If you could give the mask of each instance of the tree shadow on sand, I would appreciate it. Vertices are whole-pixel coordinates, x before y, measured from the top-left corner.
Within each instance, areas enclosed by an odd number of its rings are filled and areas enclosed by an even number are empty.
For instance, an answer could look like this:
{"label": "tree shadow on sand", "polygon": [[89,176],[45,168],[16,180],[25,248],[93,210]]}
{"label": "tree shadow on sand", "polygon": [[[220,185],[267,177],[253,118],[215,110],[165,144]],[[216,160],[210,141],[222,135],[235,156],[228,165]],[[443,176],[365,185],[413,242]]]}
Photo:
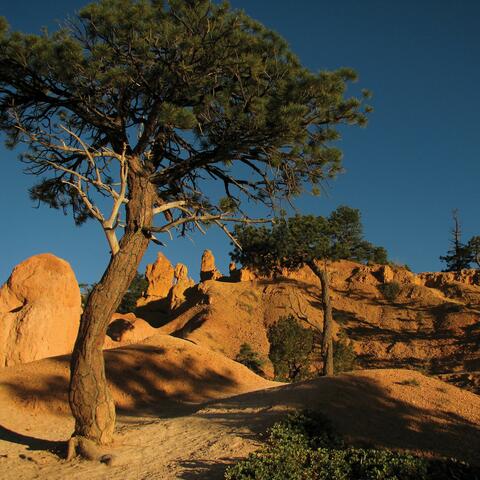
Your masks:
{"label": "tree shadow on sand", "polygon": [[[235,376],[227,366],[216,365],[211,368],[205,362],[197,361],[193,355],[180,353],[175,356],[168,355],[167,349],[153,345],[133,345],[105,352],[107,376],[122,423],[135,423],[135,417],[169,418],[190,414],[195,411],[200,403],[215,398],[220,398],[237,393],[239,376]],[[43,365],[36,367],[37,362],[22,367],[22,371],[17,374],[14,368],[0,373],[0,382],[2,390],[7,391],[10,404],[9,408],[17,408],[22,415],[34,410],[65,418],[70,417],[68,402],[69,364],[69,356],[62,356],[42,360]],[[9,429],[6,425],[0,428],[0,439],[29,446],[36,449],[51,450],[60,453],[64,453],[57,448],[64,442],[56,442],[27,436]]]}
{"label": "tree shadow on sand", "polygon": [[52,441],[24,435],[13,431],[0,425],[0,440],[27,446],[29,451],[48,451],[60,457],[65,457],[67,452],[66,443],[61,441]]}
{"label": "tree shadow on sand", "polygon": [[[245,394],[214,403],[199,411],[196,415],[237,428],[248,426],[251,432],[255,434],[262,433],[285,413],[285,409],[297,409],[310,408],[324,413],[349,443],[359,446],[373,446],[398,450],[409,450],[415,452],[426,452],[435,456],[453,457],[478,464],[478,451],[480,451],[480,425],[472,423],[458,414],[443,408],[440,404],[428,409],[400,400],[392,395],[389,388],[382,387],[375,379],[354,375],[344,375],[336,377],[328,377]],[[399,388],[419,389],[413,393],[419,396],[423,394],[420,386],[407,382]],[[449,402],[444,396],[442,401]]]}

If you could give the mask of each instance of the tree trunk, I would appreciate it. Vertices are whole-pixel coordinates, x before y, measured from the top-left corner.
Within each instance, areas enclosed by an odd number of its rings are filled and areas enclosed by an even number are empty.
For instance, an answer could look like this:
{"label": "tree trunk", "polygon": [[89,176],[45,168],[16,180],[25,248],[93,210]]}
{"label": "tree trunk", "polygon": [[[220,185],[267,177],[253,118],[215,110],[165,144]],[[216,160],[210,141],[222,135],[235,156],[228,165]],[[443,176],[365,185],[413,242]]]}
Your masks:
{"label": "tree trunk", "polygon": [[91,444],[104,445],[112,443],[115,423],[115,406],[106,381],[103,353],[102,349],[108,325],[137,271],[140,262],[148,246],[149,240],[142,231],[142,227],[149,227],[152,221],[155,190],[147,178],[131,173],[128,178],[129,188],[129,201],[126,207],[127,223],[124,235],[119,243],[119,251],[111,257],[109,264],[99,283],[95,286],[90,295],[81,318],[80,327],[71,360],[71,376],[69,394],[69,402],[75,421],[75,430],[72,437],[75,441],[74,446],[81,448],[81,440]]}
{"label": "tree trunk", "polygon": [[329,283],[329,276],[326,268],[320,269],[313,260],[307,263],[307,264],[312,271],[319,279],[321,283],[322,297],[322,305],[324,317],[323,335],[322,342],[323,375],[329,376],[334,374],[333,357],[333,341],[332,337],[333,331],[333,321],[331,304],[330,300]]}

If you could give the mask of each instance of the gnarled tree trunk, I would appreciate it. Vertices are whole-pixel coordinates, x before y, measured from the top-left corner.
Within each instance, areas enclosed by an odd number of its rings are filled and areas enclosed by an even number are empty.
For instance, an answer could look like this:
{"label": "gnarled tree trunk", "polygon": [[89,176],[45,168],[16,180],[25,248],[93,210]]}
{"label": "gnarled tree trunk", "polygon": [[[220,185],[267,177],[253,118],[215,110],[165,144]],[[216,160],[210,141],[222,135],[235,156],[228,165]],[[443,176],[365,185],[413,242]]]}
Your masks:
{"label": "gnarled tree trunk", "polygon": [[[128,180],[130,196],[126,207],[127,221],[124,235],[119,244],[119,252],[113,255],[105,272],[100,281],[91,292],[81,318],[80,327],[71,360],[71,375],[69,395],[69,402],[75,421],[75,430],[72,437],[81,451],[81,442],[86,441],[100,446],[112,443],[115,423],[115,406],[107,384],[102,349],[107,328],[112,315],[116,310],[135,275],[141,260],[148,246],[149,240],[142,231],[143,227],[150,227],[152,220],[155,189],[148,179],[137,174],[130,174]],[[73,452],[69,451],[69,457]]]}
{"label": "gnarled tree trunk", "polygon": [[307,262],[307,264],[312,271],[319,279],[321,283],[322,297],[322,305],[324,317],[323,335],[322,342],[323,375],[329,376],[334,374],[333,357],[333,341],[332,337],[333,333],[333,320],[329,288],[329,278],[326,266],[323,270],[317,266],[314,261]]}

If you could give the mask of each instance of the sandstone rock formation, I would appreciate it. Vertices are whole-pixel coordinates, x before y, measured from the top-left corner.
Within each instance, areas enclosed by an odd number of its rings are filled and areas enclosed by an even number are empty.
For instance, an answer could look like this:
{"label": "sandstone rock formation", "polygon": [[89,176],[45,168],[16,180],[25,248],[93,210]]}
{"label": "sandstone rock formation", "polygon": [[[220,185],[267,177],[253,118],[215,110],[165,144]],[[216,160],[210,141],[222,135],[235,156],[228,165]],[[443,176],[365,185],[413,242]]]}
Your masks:
{"label": "sandstone rock formation", "polygon": [[163,253],[159,252],[155,262],[147,265],[145,275],[148,282],[148,287],[143,297],[138,300],[137,306],[144,306],[151,302],[164,299],[168,296],[170,290],[173,284],[174,276],[174,268],[170,262]]}
{"label": "sandstone rock formation", "polygon": [[[363,265],[347,260],[327,264],[330,277],[335,333],[342,329],[352,341],[357,355],[359,368],[417,368],[480,392],[480,352],[478,348],[480,308],[480,286],[471,284],[474,278],[471,274],[415,274],[398,266]],[[283,315],[293,314],[303,322],[323,328],[319,280],[308,267],[292,272],[285,271],[283,277],[275,280],[258,278],[256,282],[223,282],[205,281],[199,288],[203,302],[191,307],[160,329],[166,333],[175,332],[180,336],[235,358],[242,343],[247,343],[264,358],[268,358],[269,344],[265,329]],[[400,285],[398,296],[393,302],[382,294],[381,284],[395,281]],[[454,279],[463,279],[465,284]]]}
{"label": "sandstone rock formation", "polygon": [[192,279],[188,277],[188,268],[184,264],[178,263],[175,268],[174,274],[175,282],[176,282],[170,290],[168,298],[168,302],[170,311],[172,311],[179,307],[185,300],[185,291],[189,288],[195,285],[195,283]]}
{"label": "sandstone rock formation", "polygon": [[41,254],[29,258],[15,267],[9,279],[0,289],[0,367],[23,363],[71,352],[77,335],[81,310],[81,300],[79,286],[72,269],[67,262],[51,254]]}
{"label": "sandstone rock formation", "polygon": [[456,282],[468,285],[473,285],[480,286],[480,270],[470,269],[464,269],[458,272],[427,272],[419,274],[418,276],[422,284],[426,286],[436,288]]}
{"label": "sandstone rock formation", "polygon": [[222,275],[217,269],[215,265],[215,259],[212,252],[208,249],[203,252],[201,262],[200,281],[203,282],[209,280],[216,280],[222,277]]}

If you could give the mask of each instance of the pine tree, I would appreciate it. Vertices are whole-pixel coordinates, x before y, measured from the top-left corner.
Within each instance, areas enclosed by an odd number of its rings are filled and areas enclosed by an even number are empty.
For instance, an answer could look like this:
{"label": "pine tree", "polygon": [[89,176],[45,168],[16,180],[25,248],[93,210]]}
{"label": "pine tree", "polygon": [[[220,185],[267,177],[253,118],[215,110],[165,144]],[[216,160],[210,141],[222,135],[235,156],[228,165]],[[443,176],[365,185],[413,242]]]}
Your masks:
{"label": "pine tree", "polygon": [[445,256],[440,256],[440,260],[446,263],[446,267],[443,271],[447,272],[450,271],[459,271],[463,269],[469,268],[472,258],[470,248],[461,241],[462,232],[460,223],[458,209],[454,209],[452,212],[452,216],[454,225],[451,231],[452,236],[450,249]]}
{"label": "pine tree", "polygon": [[471,258],[471,261],[475,263],[480,270],[480,236],[473,236],[469,241],[467,245]]}
{"label": "pine tree", "polygon": [[360,211],[342,205],[327,218],[321,216],[301,215],[276,221],[271,228],[239,225],[235,229],[235,236],[240,246],[236,246],[231,253],[232,259],[265,274],[278,273],[282,268],[297,269],[307,265],[321,282],[321,297],[324,321],[322,339],[323,373],[328,376],[334,374],[333,357],[333,319],[330,298],[329,277],[326,265],[327,260],[348,259],[359,261],[371,261],[376,252],[387,263],[386,252],[382,247],[376,247],[363,239],[363,229],[360,219]]}
{"label": "pine tree", "polygon": [[[115,420],[115,407],[106,382],[102,346],[108,323],[136,274],[140,262],[150,242],[159,242],[154,234],[176,231],[184,235],[190,229],[214,224],[226,231],[225,222],[247,222],[251,220],[240,208],[245,199],[272,208],[280,198],[292,198],[301,193],[307,183],[314,187],[341,172],[341,152],[331,144],[340,137],[336,125],[365,125],[368,108],[362,99],[346,96],[347,85],[357,77],[351,68],[313,73],[302,66],[283,39],[242,12],[230,9],[227,4],[206,0],[100,0],[85,7],[56,32],[31,35],[11,31],[4,19],[0,19],[0,129],[7,134],[7,145],[23,147],[23,162],[38,181],[30,190],[31,199],[71,213],[77,225],[91,219],[98,220],[110,248],[110,262],[100,281],[95,285],[85,305],[71,361],[70,404],[76,422],[71,444],[81,446],[82,441],[103,444],[112,443]],[[212,183],[218,184],[229,201],[222,201]]]}

